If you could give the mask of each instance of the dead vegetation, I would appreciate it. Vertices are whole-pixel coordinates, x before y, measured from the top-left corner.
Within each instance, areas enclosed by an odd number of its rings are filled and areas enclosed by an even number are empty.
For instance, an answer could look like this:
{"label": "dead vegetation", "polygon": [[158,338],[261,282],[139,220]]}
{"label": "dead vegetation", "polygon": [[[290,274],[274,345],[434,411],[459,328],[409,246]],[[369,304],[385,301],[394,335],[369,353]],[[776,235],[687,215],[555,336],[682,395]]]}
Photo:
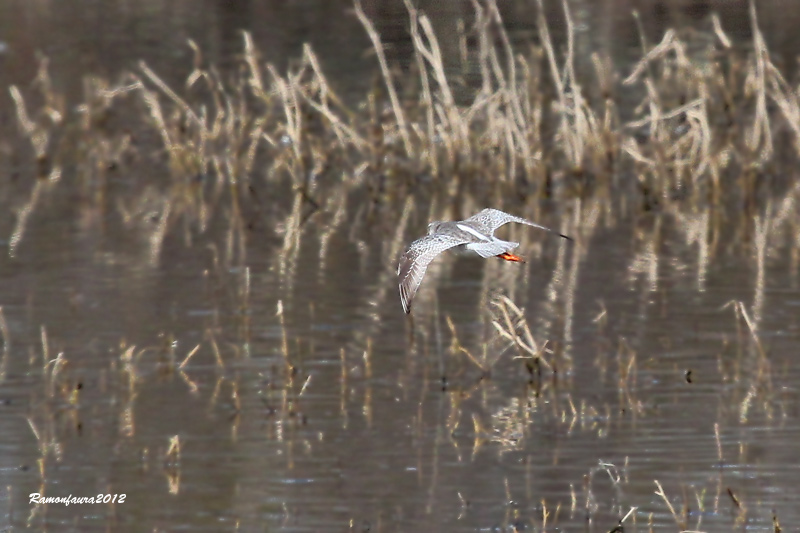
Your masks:
{"label": "dead vegetation", "polygon": [[[57,182],[66,166],[77,170],[68,179],[78,181],[88,201],[120,211],[119,217],[129,218],[111,176],[138,174],[140,194],[154,186],[162,199],[152,207],[163,220],[155,234],[180,229],[188,243],[218,219],[229,227],[227,254],[244,255],[243,228],[260,218],[284,240],[282,255],[290,268],[292,252],[299,246],[298,225],[311,217],[322,225],[341,223],[345,197],[368,195],[367,212],[383,207],[382,216],[398,218],[404,197],[432,193],[446,201],[477,187],[491,203],[523,202],[525,209],[539,210],[538,202],[548,197],[568,211],[577,198],[610,198],[617,214],[662,210],[697,213],[711,205],[752,217],[763,213],[762,192],[772,161],[795,162],[800,148],[800,104],[797,93],[771,61],[752,8],[753,41],[749,47],[734,47],[716,18],[708,37],[670,30],[653,46],[642,35],[642,58],[629,73],[617,73],[609,58],[593,55],[591,72],[576,70],[572,21],[566,2],[567,43],[554,44],[540,2],[539,31],[542,43],[523,52],[512,46],[495,3],[474,3],[474,18],[461,35],[462,71],[475,73],[469,86],[448,77],[435,31],[426,15],[407,3],[414,75],[400,78],[383,53],[379,36],[357,2],[355,12],[375,47],[383,84],[363,97],[363,105],[349,106],[335,91],[310,46],[285,74],[262,62],[251,38],[245,34],[241,66],[234,76],[220,74],[191,40],[195,68],[181,88],[171,87],[144,62],[115,82],[87,76],[83,101],[70,113],[49,77],[47,59],[42,57],[38,76],[30,88],[11,87],[20,135],[34,159],[37,176]],[[23,237],[28,214],[45,191],[36,186],[27,207],[20,209],[13,250]],[[268,190],[288,193],[295,201],[276,207]],[[777,182],[767,186],[766,196],[787,193]],[[153,238],[153,253],[158,255],[158,237]]]}
{"label": "dead vegetation", "polygon": [[[407,1],[412,76],[400,76],[383,52],[381,37],[357,2],[354,11],[373,44],[382,82],[352,106],[336,93],[314,51],[308,46],[287,73],[263,62],[250,36],[244,35],[242,60],[234,77],[221,74],[192,42],[194,69],[182,87],[171,87],[146,62],[112,82],[87,75],[82,102],[70,112],[49,77],[46,57],[30,88],[11,87],[20,142],[31,156],[29,188],[18,208],[8,250],[13,257],[26,243],[26,227],[48,197],[60,187],[77,187],[84,209],[104,213],[143,238],[145,263],[157,266],[168,235],[190,246],[201,240],[210,248],[217,273],[230,264],[243,265],[233,300],[242,308],[241,338],[249,340],[250,271],[247,262],[249,232],[257,227],[275,237],[274,269],[287,289],[296,283],[298,259],[308,223],[319,228],[319,263],[324,271],[333,233],[344,230],[364,258],[369,251],[357,234],[370,221],[389,229],[379,251],[382,265],[393,264],[415,219],[453,218],[481,203],[562,218],[561,227],[587,244],[598,229],[633,219],[633,254],[627,269],[632,283],[644,277],[643,293],[659,289],[663,232],[673,225],[696,255],[693,274],[697,291],[705,290],[708,264],[733,245],[752,253],[757,279],[752,305],[733,304],[739,336],[721,348],[719,381],[740,383],[726,397],[741,424],[756,414],[771,422],[786,410],[773,383],[776,369],[758,334],[764,303],[765,265],[771,252],[788,247],[795,267],[800,259],[798,187],[773,177],[776,160],[789,169],[800,155],[800,102],[797,92],[771,60],[752,8],[752,46],[734,47],[717,19],[700,47],[694,34],[671,30],[652,46],[642,34],[642,58],[629,72],[619,73],[609,58],[594,54],[590,72],[576,70],[572,20],[565,0],[566,43],[554,43],[540,0],[539,45],[521,50],[512,45],[495,2],[474,2],[474,17],[461,35],[462,71],[477,74],[466,88],[447,75],[435,30],[427,16]],[[456,434],[469,425],[472,458],[489,442],[503,454],[520,450],[543,420],[567,432],[606,436],[612,426],[648,415],[641,377],[649,368],[626,338],[608,338],[595,363],[597,373],[617,394],[607,401],[584,397],[571,380],[575,295],[587,247],[559,248],[554,275],[546,287],[544,318],[531,318],[510,298],[481,293],[486,308],[479,354],[437,306],[432,324],[422,324],[409,353],[441,354],[439,376],[425,374],[448,394],[448,414],[441,426],[462,459]],[[60,459],[59,431],[80,431],[80,386],[70,369],[69,354],[52,355],[42,327],[41,407],[27,419],[39,445],[42,484],[49,464]],[[141,349],[122,342],[108,375],[117,396],[119,433],[126,439],[136,434],[136,403],[143,357],[157,352],[160,370],[195,394],[199,385],[189,376],[199,344],[178,359],[169,344]],[[303,422],[300,399],[312,383],[295,359],[300,341],[289,337],[281,301],[275,319],[280,329],[282,361],[259,396],[270,419],[269,437],[284,443]],[[356,403],[368,426],[373,425],[372,344],[381,323],[377,314],[341,352],[340,416],[346,429]],[[572,493],[572,502],[542,502],[542,515],[529,521],[543,530],[567,513],[595,513],[599,508],[592,492],[595,474],[605,472],[622,495],[627,469],[601,462]],[[208,404],[215,407],[223,396],[232,406],[231,438],[234,442],[242,415],[238,377],[210,327],[202,344],[220,374]],[[509,362],[528,381],[524,392],[499,409],[482,399],[483,417],[462,407],[471,396],[482,396],[495,366]],[[684,494],[680,508],[657,480],[657,493],[679,529],[703,526],[688,519],[690,507],[706,509],[705,487]],[[172,493],[180,491],[181,443],[176,434],[159,452]],[[395,300],[393,272],[388,267],[363,305],[371,309]],[[446,370],[474,380],[468,388],[443,380]],[[633,512],[621,495],[613,506],[623,523]],[[10,339],[1,313],[4,372]],[[739,523],[747,509],[728,487]],[[595,320],[601,338],[608,315],[603,305]],[[715,451],[723,462],[719,423],[715,425]],[[720,481],[713,496],[715,513],[725,492]],[[421,434],[422,414],[411,424]]]}

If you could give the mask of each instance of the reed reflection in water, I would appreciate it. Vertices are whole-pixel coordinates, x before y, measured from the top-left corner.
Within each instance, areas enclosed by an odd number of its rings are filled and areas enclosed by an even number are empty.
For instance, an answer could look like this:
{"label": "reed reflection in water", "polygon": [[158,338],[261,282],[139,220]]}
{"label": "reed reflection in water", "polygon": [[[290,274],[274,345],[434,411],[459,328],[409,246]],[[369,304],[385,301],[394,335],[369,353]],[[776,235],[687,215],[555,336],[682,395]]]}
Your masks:
{"label": "reed reflection in water", "polygon": [[[794,490],[800,373],[796,370],[798,231],[796,169],[798,96],[770,56],[754,10],[750,14],[753,55],[732,46],[723,22],[710,16],[708,33],[664,32],[622,76],[608,59],[596,55],[590,77],[559,47],[547,15],[536,19],[539,47],[515,62],[501,9],[487,3],[457,41],[480,81],[459,94],[429,18],[409,4],[406,14],[415,67],[404,77],[381,52],[385,37],[366,10],[355,9],[367,39],[375,39],[381,84],[352,108],[337,94],[312,46],[289,69],[263,63],[252,35],[243,37],[239,76],[221,77],[197,44],[186,83],[175,84],[145,61],[112,81],[91,74],[84,78],[80,103],[73,108],[51,76],[52,64],[42,57],[34,83],[9,88],[15,131],[3,140],[2,230],[8,251],[0,257],[2,353],[0,357],[0,421],[5,518],[10,527],[146,529],[437,530],[660,529],[790,528],[800,517],[785,495]],[[519,242],[524,265],[444,254],[432,264],[410,320],[398,304],[396,265],[402,250],[434,220],[459,220],[486,207],[500,208],[575,237],[575,246],[520,227],[503,227],[501,237]],[[126,494],[125,502],[87,506],[31,505],[28,493],[50,496]]]}

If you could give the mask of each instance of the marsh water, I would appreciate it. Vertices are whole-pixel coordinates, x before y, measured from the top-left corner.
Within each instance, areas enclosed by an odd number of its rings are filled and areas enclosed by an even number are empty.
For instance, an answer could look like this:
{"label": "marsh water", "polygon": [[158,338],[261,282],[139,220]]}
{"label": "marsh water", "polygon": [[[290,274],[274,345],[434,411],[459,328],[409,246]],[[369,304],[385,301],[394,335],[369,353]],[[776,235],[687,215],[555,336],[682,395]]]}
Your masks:
{"label": "marsh water", "polygon": [[[373,202],[366,194],[331,195],[332,210],[310,208],[289,189],[252,182],[253,208],[183,218],[154,191],[169,178],[151,174],[148,158],[108,171],[102,199],[87,195],[86,165],[74,163],[48,179],[37,177],[37,159],[24,147],[8,85],[29,91],[37,71],[36,51],[48,55],[50,75],[70,106],[82,93],[87,75],[114,77],[143,59],[169,82],[180,85],[193,66],[188,37],[223,71],[241,51],[241,29],[250,30],[265,59],[283,69],[310,41],[327,73],[348,99],[356,100],[374,81],[376,69],[366,36],[345,2],[142,2],[86,2],[84,8],[8,0],[0,3],[0,300],[3,349],[0,372],[0,524],[5,531],[611,531],[624,519],[623,530],[794,531],[800,523],[797,488],[800,477],[800,300],[796,168],[774,162],[762,207],[639,208],[636,202],[598,196],[539,202],[485,195],[479,186]],[[445,254],[429,268],[410,318],[401,311],[395,272],[398,254],[435,219],[462,219],[485,207],[503,208],[574,236],[573,243],[522,226],[506,225],[497,234],[519,242],[526,264]],[[636,7],[652,43],[676,24],[705,30],[715,9],[729,34],[746,43],[750,27],[746,2],[675,2],[652,8],[632,2],[573,3],[579,49],[604,49],[625,74],[642,47],[629,12]],[[791,64],[800,48],[791,11],[778,1],[759,4],[762,29],[775,56]],[[394,61],[410,60],[402,2],[365,4]],[[533,2],[499,3],[515,45],[537,38]],[[422,6],[442,33],[472,11],[457,1]],[[53,497],[126,496],[120,503],[32,504],[30,493]],[[542,359],[538,365],[521,346],[526,328]],[[553,6],[557,34],[560,5]]]}

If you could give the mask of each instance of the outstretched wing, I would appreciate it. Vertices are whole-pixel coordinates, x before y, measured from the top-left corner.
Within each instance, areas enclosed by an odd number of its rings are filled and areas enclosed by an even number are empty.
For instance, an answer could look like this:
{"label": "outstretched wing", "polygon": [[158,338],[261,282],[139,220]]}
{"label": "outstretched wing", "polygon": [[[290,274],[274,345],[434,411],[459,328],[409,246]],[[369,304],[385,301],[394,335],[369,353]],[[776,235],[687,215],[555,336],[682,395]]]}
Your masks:
{"label": "outstretched wing", "polygon": [[465,220],[471,222],[488,235],[492,235],[496,229],[507,223],[512,222],[523,224],[545,230],[549,232],[554,233],[566,239],[571,240],[571,238],[547,227],[532,222],[523,218],[512,215],[496,209],[487,208]]}
{"label": "outstretched wing", "polygon": [[401,258],[398,267],[399,288],[401,301],[404,311],[409,314],[412,300],[417,291],[429,264],[436,256],[448,249],[469,242],[463,239],[453,236],[439,233],[425,236],[413,242]]}

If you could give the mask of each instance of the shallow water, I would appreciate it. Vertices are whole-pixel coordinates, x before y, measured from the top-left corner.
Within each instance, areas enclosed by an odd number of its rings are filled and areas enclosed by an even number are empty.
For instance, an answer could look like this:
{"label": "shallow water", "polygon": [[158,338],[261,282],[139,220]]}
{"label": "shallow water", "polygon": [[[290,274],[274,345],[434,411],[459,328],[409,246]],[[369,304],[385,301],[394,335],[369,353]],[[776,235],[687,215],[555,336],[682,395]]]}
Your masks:
{"label": "shallow water", "polygon": [[[510,201],[504,207],[575,236],[574,245],[522,227],[504,227],[502,236],[521,242],[522,265],[447,255],[430,268],[409,320],[401,310],[394,271],[399,250],[424,232],[429,219],[466,216],[484,206],[470,196],[455,211],[444,201],[407,207],[408,225],[400,223],[402,208],[347,209],[340,225],[315,215],[299,226],[298,240],[284,251],[283,231],[299,219],[284,198],[263,196],[267,208],[238,230],[218,213],[203,233],[177,222],[159,239],[159,210],[124,224],[116,210],[100,211],[68,185],[76,181],[74,168],[58,183],[31,184],[26,164],[7,156],[0,164],[7,178],[1,199],[0,303],[4,320],[0,376],[0,522],[8,530],[419,531],[612,530],[632,508],[625,531],[676,528],[707,531],[770,530],[775,515],[787,531],[800,521],[793,495],[799,475],[800,371],[794,363],[800,341],[795,188],[784,195],[789,216],[776,217],[759,238],[760,218],[724,219],[716,206],[638,214],[622,208],[609,215],[602,200],[569,203],[540,212]],[[500,294],[521,307],[535,341],[549,350],[539,376],[495,330]],[[185,13],[175,6],[151,40],[136,36],[126,58],[185,64],[186,57],[148,56],[166,34],[198,36],[201,19],[188,17],[179,32],[172,25]],[[58,496],[126,495],[124,503],[31,505],[30,493]],[[64,81],[92,69],[69,54],[52,58]],[[299,19],[281,42],[287,49],[318,31],[312,21]],[[212,14],[223,59],[234,21],[222,22]],[[41,191],[20,239],[14,240],[21,214],[38,186]],[[63,37],[35,32],[46,50]],[[30,12],[29,25],[56,15]],[[30,77],[20,68],[5,72],[9,79]],[[360,36],[348,45],[363,52],[367,42]],[[10,38],[8,47],[17,55],[20,43]],[[340,83],[359,86],[356,74]]]}
{"label": "shallow water", "polygon": [[[247,310],[237,308],[241,270],[210,268],[207,251],[168,240],[157,266],[96,241],[93,254],[69,258],[83,238],[77,231],[48,246],[43,232],[32,229],[17,259],[3,258],[4,272],[20,267],[24,280],[5,273],[4,311],[11,341],[5,356],[2,391],[3,463],[9,526],[98,528],[104,527],[208,530],[274,528],[294,530],[489,530],[540,527],[545,508],[555,528],[607,531],[632,507],[637,508],[625,527],[667,526],[675,522],[654,490],[658,479],[676,510],[687,505],[690,529],[769,528],[773,510],[785,525],[800,519],[790,496],[798,474],[795,458],[800,374],[792,364],[799,334],[793,316],[800,301],[792,264],[779,254],[765,266],[765,287],[757,288],[753,256],[745,251],[724,253],[707,267],[699,290],[695,251],[667,221],[653,260],[659,262],[655,278],[630,274],[637,246],[628,222],[570,246],[534,234],[527,245],[543,252],[524,265],[457,257],[443,257],[440,275],[425,279],[412,325],[403,314],[392,282],[382,287],[392,268],[380,260],[381,241],[372,241],[360,257],[354,240],[335,234],[323,270],[315,244],[302,246],[291,289],[280,280],[273,247],[253,235],[248,257],[252,286]],[[535,379],[503,344],[491,344],[487,373],[450,348],[452,336],[444,318],[450,316],[463,346],[479,358],[488,326],[481,293],[487,287],[514,293],[538,340],[549,339],[564,370]],[[31,491],[55,495],[127,494],[123,505],[31,507],[26,500]],[[81,386],[77,408],[71,408],[62,393],[48,394],[40,336],[45,330],[49,360],[61,353],[69,362],[55,380],[55,389]],[[759,378],[759,356],[729,302],[736,300],[752,312],[767,355]],[[41,454],[27,417],[50,449],[43,474],[36,464]],[[173,351],[178,361],[200,344],[182,375],[167,364]],[[137,344],[133,371],[125,371],[122,342]],[[60,268],[25,258],[25,249],[55,258]],[[180,438],[180,458],[164,458],[172,436]],[[216,365],[211,337],[220,349],[223,367]],[[316,240],[316,228],[308,227],[302,239]],[[279,299],[283,306],[284,326],[275,315]],[[406,240],[425,228],[418,219]],[[754,313],[752,301],[763,300],[760,316]],[[553,278],[563,260],[563,280]]]}

